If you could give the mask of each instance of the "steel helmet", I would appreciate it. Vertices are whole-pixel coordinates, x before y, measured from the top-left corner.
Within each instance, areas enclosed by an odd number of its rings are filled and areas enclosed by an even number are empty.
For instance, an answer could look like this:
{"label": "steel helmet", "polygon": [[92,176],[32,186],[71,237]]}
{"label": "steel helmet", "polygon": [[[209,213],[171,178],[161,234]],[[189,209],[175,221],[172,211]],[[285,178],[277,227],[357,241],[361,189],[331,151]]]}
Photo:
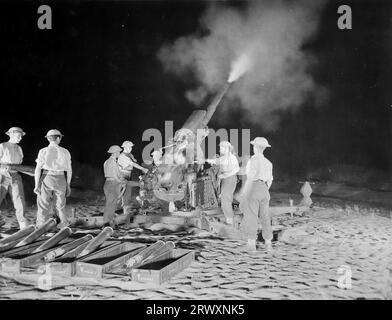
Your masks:
{"label": "steel helmet", "polygon": [[134,145],[135,144],[130,141],[124,141],[121,146],[122,147],[124,148],[129,147],[133,147]]}
{"label": "steel helmet", "polygon": [[226,148],[232,152],[233,150],[234,152],[234,147],[232,145],[229,141],[221,141],[219,145],[221,147],[222,147]]}
{"label": "steel helmet", "polygon": [[121,147],[120,147],[117,145],[112,145],[108,150],[107,152],[111,154],[116,152],[120,152],[122,151]]}
{"label": "steel helmet", "polygon": [[8,135],[9,135],[13,132],[18,132],[22,134],[23,137],[26,133],[19,127],[12,127],[5,133]]}
{"label": "steel helmet", "polygon": [[250,143],[254,145],[258,145],[264,147],[271,147],[271,146],[268,142],[266,138],[262,137],[256,137],[255,139],[250,142]]}
{"label": "steel helmet", "polygon": [[152,156],[157,155],[163,156],[161,155],[163,154],[161,150],[154,150],[151,154]]}
{"label": "steel helmet", "polygon": [[59,130],[55,129],[52,129],[48,131],[45,137],[58,135],[62,137],[63,136]]}

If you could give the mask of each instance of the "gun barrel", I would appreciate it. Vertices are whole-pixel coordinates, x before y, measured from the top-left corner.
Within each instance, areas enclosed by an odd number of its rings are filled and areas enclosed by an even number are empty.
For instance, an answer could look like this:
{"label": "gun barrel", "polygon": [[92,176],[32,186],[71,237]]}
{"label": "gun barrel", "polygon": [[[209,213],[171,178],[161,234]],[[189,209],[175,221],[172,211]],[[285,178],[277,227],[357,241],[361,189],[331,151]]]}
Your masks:
{"label": "gun barrel", "polygon": [[231,84],[230,82],[226,82],[224,86],[223,87],[213,99],[210,103],[207,109],[207,112],[201,124],[201,128],[204,128],[209,122],[215,112],[218,105],[219,104],[229,88]]}

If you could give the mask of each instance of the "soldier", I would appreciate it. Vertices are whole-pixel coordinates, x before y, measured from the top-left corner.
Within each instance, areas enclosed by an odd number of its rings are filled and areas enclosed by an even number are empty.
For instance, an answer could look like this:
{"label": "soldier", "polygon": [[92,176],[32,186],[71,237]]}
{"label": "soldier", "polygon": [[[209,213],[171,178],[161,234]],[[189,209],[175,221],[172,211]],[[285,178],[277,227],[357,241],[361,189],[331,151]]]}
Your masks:
{"label": "soldier", "polygon": [[221,182],[220,195],[221,193],[221,207],[226,219],[227,223],[233,225],[233,217],[234,215],[232,205],[233,200],[233,196],[237,183],[237,174],[239,170],[239,166],[238,161],[234,153],[234,149],[230,142],[226,141],[222,141],[220,144],[220,153],[221,157],[214,159],[207,159],[206,161],[211,164],[219,165],[219,173],[218,177]]}
{"label": "soldier", "polygon": [[60,228],[68,224],[68,219],[65,211],[66,201],[66,197],[70,196],[71,190],[70,184],[72,177],[71,156],[68,150],[59,146],[63,136],[59,130],[53,129],[48,131],[46,137],[49,143],[49,145],[39,151],[36,161],[35,178],[35,186],[34,191],[37,195],[37,204],[38,208],[36,225],[39,227],[50,218],[49,215],[52,199],[53,196],[55,200],[55,206],[61,221],[59,225]]}
{"label": "soldier", "polygon": [[241,197],[240,208],[243,213],[243,219],[240,227],[241,231],[248,240],[247,248],[251,251],[256,251],[256,246],[258,223],[260,218],[262,229],[262,235],[265,242],[266,249],[271,252],[272,246],[271,242],[273,237],[270,215],[269,214],[269,204],[270,198],[269,189],[273,181],[272,168],[272,163],[265,157],[263,153],[266,148],[271,147],[266,138],[258,137],[251,142],[253,146],[254,154],[247,163],[246,170],[246,174],[247,178],[243,189],[241,193]]}
{"label": "soldier", "polygon": [[153,164],[157,167],[162,164],[162,159],[163,155],[162,150],[156,150],[151,153],[153,161]]}
{"label": "soldier", "polygon": [[25,203],[22,179],[19,173],[9,168],[8,164],[21,164],[23,160],[23,153],[21,148],[18,144],[22,139],[25,133],[20,127],[11,127],[6,133],[9,137],[9,141],[0,144],[0,161],[1,165],[0,170],[0,205],[8,192],[11,196],[16,213],[16,216],[20,230],[28,226],[28,222],[24,215]]}
{"label": "soldier", "polygon": [[148,170],[144,168],[137,164],[137,160],[135,158],[131,153],[134,145],[131,141],[124,141],[122,145],[123,151],[120,155],[118,159],[118,163],[120,166],[120,170],[126,175],[127,179],[131,179],[131,172],[134,167],[146,173]]}
{"label": "soldier", "polygon": [[120,170],[117,160],[122,150],[118,145],[112,145],[107,152],[111,155],[104,163],[104,173],[106,180],[104,186],[104,191],[105,195],[106,203],[104,211],[104,222],[112,225],[118,200],[121,197],[122,189],[127,182],[124,178]]}
{"label": "soldier", "polygon": [[151,161],[147,160],[144,162],[145,166],[149,171],[143,176],[139,176],[140,181],[140,185],[139,196],[136,197],[136,199],[139,203],[142,210],[152,205],[153,203],[158,201],[153,192],[153,186],[156,182],[156,178],[155,173],[157,172],[158,168],[162,163],[162,159],[163,153],[161,149],[157,149],[159,150],[154,150],[151,154],[153,160]]}
{"label": "soldier", "polygon": [[120,169],[126,180],[128,180],[125,189],[123,196],[123,207],[124,215],[130,211],[131,207],[132,187],[138,186],[140,183],[131,181],[131,172],[134,167],[146,173],[148,172],[148,169],[144,168],[138,164],[134,157],[131,153],[134,145],[131,141],[124,141],[122,145],[123,151],[118,158],[118,162]]}

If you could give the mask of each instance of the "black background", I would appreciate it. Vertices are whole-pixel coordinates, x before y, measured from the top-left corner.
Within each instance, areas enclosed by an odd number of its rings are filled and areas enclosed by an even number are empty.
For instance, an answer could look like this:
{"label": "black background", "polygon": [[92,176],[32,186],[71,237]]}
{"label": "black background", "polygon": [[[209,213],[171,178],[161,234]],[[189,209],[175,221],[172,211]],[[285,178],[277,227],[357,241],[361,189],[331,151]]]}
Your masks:
{"label": "black background", "polygon": [[[159,48],[181,36],[190,34],[198,30],[198,20],[208,5],[208,1],[147,1],[143,2],[73,1],[3,1],[0,5],[0,79],[1,105],[0,128],[4,133],[10,126],[21,126],[27,133],[21,144],[25,154],[25,164],[33,164],[39,149],[47,144],[44,136],[49,129],[58,128],[64,133],[63,145],[71,151],[73,161],[100,167],[107,156],[106,151],[111,144],[121,144],[124,139],[136,142],[135,155],[140,159],[142,149],[147,143],[141,141],[143,131],[148,128],[163,129],[165,120],[174,120],[176,129],[184,122],[194,107],[184,97],[185,91],[193,86],[192,79],[183,79],[164,72],[163,67],[156,57]],[[285,173],[294,176],[303,176],[316,169],[341,164],[381,170],[391,177],[392,169],[391,127],[392,113],[392,65],[392,4],[389,0],[329,1],[323,13],[319,35],[305,47],[317,56],[319,62],[313,71],[316,82],[329,88],[329,98],[323,106],[316,108],[310,103],[306,104],[297,112],[283,114],[281,125],[275,132],[264,132],[262,128],[249,125],[253,137],[264,134],[273,146],[267,156],[274,162],[276,178]],[[343,3],[351,6],[353,11],[353,30],[342,31],[337,28],[337,7]],[[51,4],[53,16],[53,30],[39,30],[37,26],[37,9],[40,4]],[[238,128],[235,115],[226,128]],[[209,126],[218,129],[220,124],[213,118]]]}

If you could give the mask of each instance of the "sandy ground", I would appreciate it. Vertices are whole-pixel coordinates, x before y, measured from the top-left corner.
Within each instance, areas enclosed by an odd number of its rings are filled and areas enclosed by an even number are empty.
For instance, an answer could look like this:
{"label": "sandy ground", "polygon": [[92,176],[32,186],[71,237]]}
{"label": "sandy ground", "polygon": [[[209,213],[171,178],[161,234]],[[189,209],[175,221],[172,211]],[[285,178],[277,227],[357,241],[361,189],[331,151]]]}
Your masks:
{"label": "sandy ground", "polygon": [[[275,242],[273,254],[266,253],[261,242],[258,246],[258,252],[253,254],[247,253],[243,248],[243,242],[218,238],[207,232],[195,230],[185,230],[178,232],[155,232],[139,229],[123,230],[115,234],[117,238],[126,238],[146,243],[152,243],[158,239],[173,240],[177,247],[195,250],[196,261],[188,268],[166,283],[159,286],[132,285],[129,281],[126,287],[102,283],[79,285],[71,282],[48,291],[41,291],[34,282],[28,285],[0,275],[0,299],[392,299],[392,272],[388,269],[392,264],[392,219],[373,214],[378,210],[338,205],[327,205],[323,203],[324,208],[316,208],[302,217],[285,216],[275,219],[275,223],[292,227],[296,230],[306,230],[308,236],[295,238],[291,243]],[[101,208],[97,203],[74,204],[78,212],[86,215],[99,212]],[[351,275],[351,288],[339,288],[339,279],[342,275],[338,268],[349,268]],[[2,213],[4,224],[1,228],[3,231],[16,223],[12,210],[3,208]],[[276,203],[282,202],[288,196],[274,194],[273,198]],[[34,210],[29,210],[30,218],[34,215]]]}

